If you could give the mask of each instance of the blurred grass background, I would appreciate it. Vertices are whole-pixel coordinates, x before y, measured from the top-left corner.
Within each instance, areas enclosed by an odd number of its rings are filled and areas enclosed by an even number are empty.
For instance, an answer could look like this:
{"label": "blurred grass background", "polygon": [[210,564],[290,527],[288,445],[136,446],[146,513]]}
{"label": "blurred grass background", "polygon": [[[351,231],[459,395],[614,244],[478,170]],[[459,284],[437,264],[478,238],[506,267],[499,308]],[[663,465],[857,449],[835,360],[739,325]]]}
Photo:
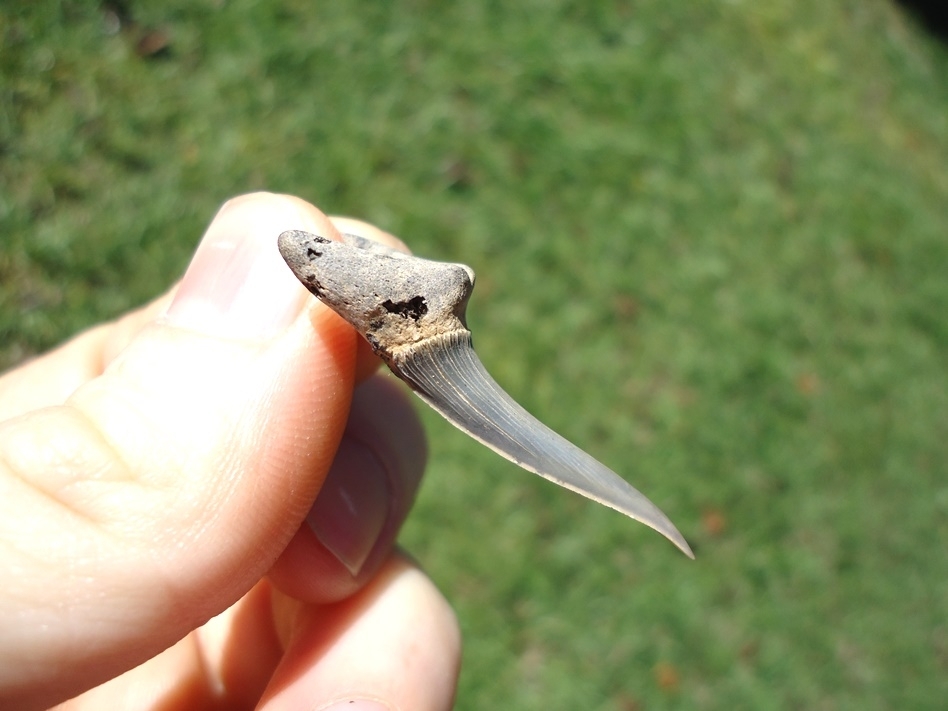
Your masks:
{"label": "blurred grass background", "polygon": [[666,511],[694,545],[699,560],[692,564],[649,530],[520,471],[425,412],[433,452],[429,476],[403,538],[458,609],[467,644],[457,707],[464,709],[942,709],[948,688],[948,54],[899,7],[884,0],[630,1],[526,0],[522,2],[173,0],[99,3],[79,0],[8,0],[0,11],[0,365],[10,366],[85,327],[147,300],[180,275],[207,221],[226,197],[259,188],[294,193],[330,212],[363,217],[403,237],[419,254],[471,264],[479,278],[469,317],[481,357],[498,380],[533,413],[627,477]]}

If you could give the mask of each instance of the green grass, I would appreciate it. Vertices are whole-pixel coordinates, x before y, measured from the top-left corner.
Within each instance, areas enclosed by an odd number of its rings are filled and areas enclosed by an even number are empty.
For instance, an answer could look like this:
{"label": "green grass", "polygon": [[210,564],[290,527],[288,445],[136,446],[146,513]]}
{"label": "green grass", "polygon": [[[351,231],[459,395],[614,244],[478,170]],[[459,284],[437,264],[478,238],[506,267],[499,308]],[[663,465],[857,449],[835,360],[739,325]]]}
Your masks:
{"label": "green grass", "polygon": [[[328,211],[361,216],[402,236],[420,254],[469,263],[479,275],[470,315],[478,349],[489,369],[529,410],[633,481],[673,518],[696,548],[693,564],[644,528],[523,473],[426,413],[433,453],[426,485],[403,538],[459,610],[467,645],[458,702],[460,709],[935,709],[948,695],[948,52],[884,0],[732,2],[479,2],[129,1],[135,26],[112,35],[96,2],[14,0],[0,8],[0,364],[11,364],[156,294],[180,274],[207,220],[228,195],[264,188],[302,195]],[[150,28],[171,38],[166,56],[140,57],[134,44]]]}

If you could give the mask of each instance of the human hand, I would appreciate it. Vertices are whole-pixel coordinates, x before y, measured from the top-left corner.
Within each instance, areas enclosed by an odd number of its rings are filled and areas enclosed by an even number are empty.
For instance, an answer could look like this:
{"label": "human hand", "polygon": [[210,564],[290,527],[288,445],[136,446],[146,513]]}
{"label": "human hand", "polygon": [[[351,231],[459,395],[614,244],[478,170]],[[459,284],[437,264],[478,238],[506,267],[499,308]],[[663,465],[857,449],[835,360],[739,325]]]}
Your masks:
{"label": "human hand", "polygon": [[[333,222],[302,200],[260,193],[229,201],[213,220],[180,286],[141,310],[80,335],[58,349],[0,377],[0,565],[6,577],[0,591],[0,709],[34,709],[66,701],[63,708],[184,709],[213,708],[320,709],[442,709],[450,707],[457,675],[460,641],[454,614],[426,577],[391,548],[419,483],[426,456],[422,431],[403,390],[373,373],[378,362],[349,326],[308,294],[281,261],[275,236],[290,228],[333,236]],[[362,223],[335,219],[336,227],[394,245],[398,240]]]}

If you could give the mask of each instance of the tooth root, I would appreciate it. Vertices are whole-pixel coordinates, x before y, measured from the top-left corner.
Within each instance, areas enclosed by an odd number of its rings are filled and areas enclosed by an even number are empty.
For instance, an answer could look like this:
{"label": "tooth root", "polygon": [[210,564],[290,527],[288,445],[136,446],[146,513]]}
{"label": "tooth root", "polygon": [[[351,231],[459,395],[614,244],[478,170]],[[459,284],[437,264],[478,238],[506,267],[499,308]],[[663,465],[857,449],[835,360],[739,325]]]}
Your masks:
{"label": "tooth root", "polygon": [[634,518],[664,535],[688,556],[695,557],[684,538],[667,517],[642,494],[609,469],[541,423],[520,406],[491,378],[475,353],[465,321],[466,304],[473,288],[474,274],[468,266],[425,260],[398,252],[355,235],[345,235],[341,243],[300,231],[282,233],[277,244],[289,267],[303,284],[365,337],[390,368],[424,400],[458,428],[518,465],[547,479]]}

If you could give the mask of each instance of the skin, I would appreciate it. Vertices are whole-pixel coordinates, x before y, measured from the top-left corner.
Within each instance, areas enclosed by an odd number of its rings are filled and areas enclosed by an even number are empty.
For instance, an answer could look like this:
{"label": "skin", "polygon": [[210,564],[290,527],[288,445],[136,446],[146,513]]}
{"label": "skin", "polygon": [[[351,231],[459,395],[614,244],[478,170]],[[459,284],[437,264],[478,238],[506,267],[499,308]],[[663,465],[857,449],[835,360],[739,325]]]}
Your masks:
{"label": "skin", "polygon": [[[461,642],[454,614],[432,584],[393,544],[419,484],[426,454],[421,429],[403,390],[374,374],[379,362],[349,325],[306,293],[275,250],[275,236],[286,229],[303,229],[336,238],[341,228],[402,249],[400,241],[364,223],[325,216],[311,205],[289,196],[257,194],[231,200],[215,216],[182,282],[151,304],[114,322],[98,326],[0,378],[0,570],[8,571],[0,596],[0,708],[188,709],[212,708],[313,709],[445,709],[452,706]],[[353,480],[367,482],[352,518],[340,518],[340,506],[312,503],[347,500]]]}

